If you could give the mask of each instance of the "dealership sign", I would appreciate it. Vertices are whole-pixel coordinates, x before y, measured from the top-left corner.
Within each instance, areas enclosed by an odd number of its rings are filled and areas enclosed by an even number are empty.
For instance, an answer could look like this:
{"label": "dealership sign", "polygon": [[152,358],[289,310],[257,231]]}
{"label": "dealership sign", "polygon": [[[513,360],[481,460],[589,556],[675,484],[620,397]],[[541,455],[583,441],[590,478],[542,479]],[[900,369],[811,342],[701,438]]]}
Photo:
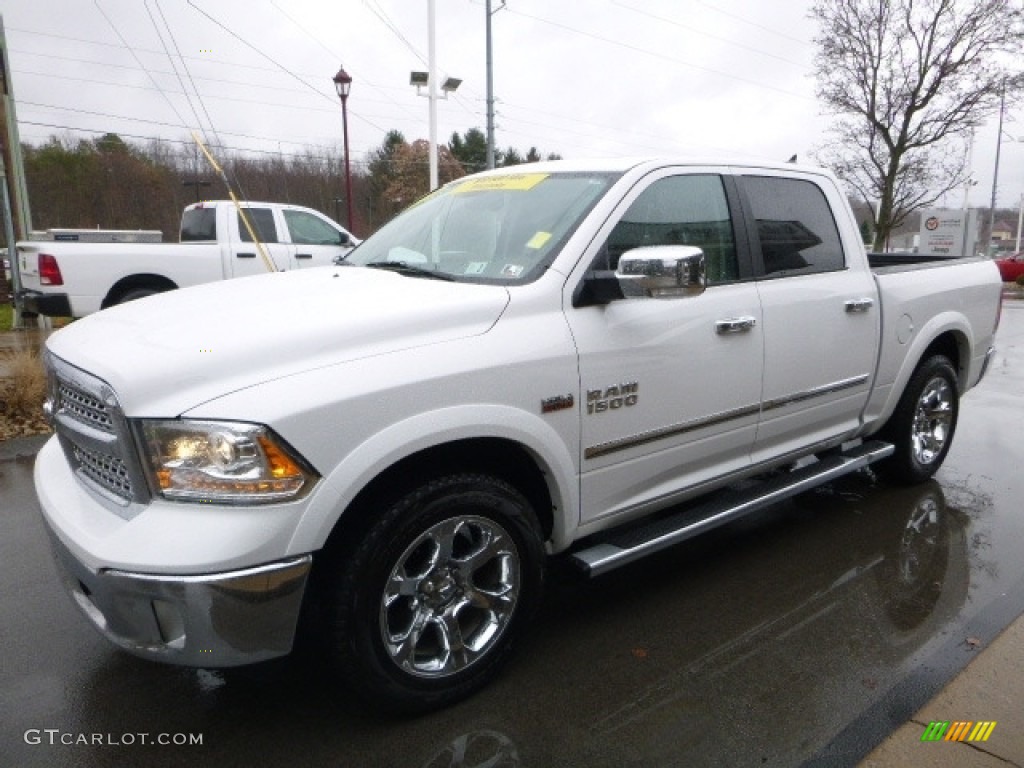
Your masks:
{"label": "dealership sign", "polygon": [[971,211],[940,209],[925,209],[921,215],[921,225],[918,250],[920,254],[958,257],[968,255],[973,246],[975,237],[970,237],[965,244],[965,234],[974,232],[976,225],[976,213]]}

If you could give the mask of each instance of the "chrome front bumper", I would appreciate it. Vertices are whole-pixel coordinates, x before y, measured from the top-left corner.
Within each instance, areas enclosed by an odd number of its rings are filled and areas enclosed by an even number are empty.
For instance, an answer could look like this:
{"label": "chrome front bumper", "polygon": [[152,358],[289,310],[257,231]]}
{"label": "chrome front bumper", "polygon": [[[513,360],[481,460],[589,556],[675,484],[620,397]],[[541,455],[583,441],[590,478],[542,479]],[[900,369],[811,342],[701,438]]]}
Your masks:
{"label": "chrome front bumper", "polygon": [[284,655],[291,651],[312,556],[308,555],[246,569],[214,574],[183,576],[134,573],[115,570],[92,571],[81,564],[47,525],[61,577],[77,605],[108,640],[132,654],[166,663],[202,667],[224,667],[248,664]]}

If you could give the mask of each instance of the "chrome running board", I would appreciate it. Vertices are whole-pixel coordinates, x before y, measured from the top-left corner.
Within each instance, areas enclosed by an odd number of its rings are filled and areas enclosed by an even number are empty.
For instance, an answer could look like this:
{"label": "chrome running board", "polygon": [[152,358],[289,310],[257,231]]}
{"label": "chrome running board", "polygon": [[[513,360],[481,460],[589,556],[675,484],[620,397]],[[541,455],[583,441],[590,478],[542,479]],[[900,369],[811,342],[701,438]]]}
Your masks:
{"label": "chrome running board", "polygon": [[712,499],[651,522],[625,530],[599,534],[601,541],[572,554],[570,559],[590,576],[596,576],[645,556],[681,542],[768,506],[860,469],[893,453],[894,445],[879,441],[868,441],[842,453],[832,454],[810,464],[739,490],[728,490],[715,495]]}

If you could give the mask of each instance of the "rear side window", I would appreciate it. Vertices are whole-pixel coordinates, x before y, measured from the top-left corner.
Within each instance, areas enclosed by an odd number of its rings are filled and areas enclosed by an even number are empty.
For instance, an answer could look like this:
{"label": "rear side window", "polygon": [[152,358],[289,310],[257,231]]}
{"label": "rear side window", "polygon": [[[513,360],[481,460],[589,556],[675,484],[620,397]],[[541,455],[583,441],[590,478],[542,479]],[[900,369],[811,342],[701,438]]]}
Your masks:
{"label": "rear side window", "polygon": [[216,208],[198,208],[186,210],[183,214],[180,235],[180,242],[199,241],[216,241]]}
{"label": "rear side window", "polygon": [[829,205],[821,189],[814,183],[799,179],[746,176],[739,180],[749,199],[757,226],[757,232],[766,275],[809,274],[839,270],[846,266],[838,230]]}
{"label": "rear side window", "polygon": [[[279,241],[272,210],[261,208],[247,208],[246,212],[261,242],[266,243],[275,243]],[[244,243],[254,241],[240,216],[238,216],[238,225],[240,238]]]}

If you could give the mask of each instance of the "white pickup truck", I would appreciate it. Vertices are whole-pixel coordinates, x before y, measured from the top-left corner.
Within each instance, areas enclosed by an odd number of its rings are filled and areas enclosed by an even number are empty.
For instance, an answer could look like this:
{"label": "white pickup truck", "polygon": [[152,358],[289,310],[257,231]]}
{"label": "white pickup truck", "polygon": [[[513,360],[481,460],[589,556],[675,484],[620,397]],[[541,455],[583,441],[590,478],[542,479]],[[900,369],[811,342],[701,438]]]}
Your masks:
{"label": "white pickup truck", "polygon": [[346,683],[381,706],[409,710],[442,706],[473,692],[496,673],[540,598],[549,559],[560,554],[593,576],[871,463],[897,482],[920,482],[939,469],[954,437],[960,396],[980,381],[993,352],[1002,285],[992,262],[971,259],[871,268],[853,215],[834,177],[813,167],[653,161],[547,162],[453,181],[391,221],[335,268],[275,274],[175,292],[99,313],[52,335],[46,343],[55,434],[38,455],[34,481],[61,571],[76,602],[107,639],[147,659],[207,667],[240,665],[290,653],[299,628],[316,637]]}
{"label": "white pickup truck", "polygon": [[[17,243],[25,311],[52,316],[83,317],[100,309],[169,290],[262,273],[269,271],[232,201],[208,201],[187,206],[183,212],[179,243],[25,241]],[[280,271],[332,264],[333,259],[344,255],[361,241],[316,210],[287,204],[248,202],[243,205],[266,252]]]}

